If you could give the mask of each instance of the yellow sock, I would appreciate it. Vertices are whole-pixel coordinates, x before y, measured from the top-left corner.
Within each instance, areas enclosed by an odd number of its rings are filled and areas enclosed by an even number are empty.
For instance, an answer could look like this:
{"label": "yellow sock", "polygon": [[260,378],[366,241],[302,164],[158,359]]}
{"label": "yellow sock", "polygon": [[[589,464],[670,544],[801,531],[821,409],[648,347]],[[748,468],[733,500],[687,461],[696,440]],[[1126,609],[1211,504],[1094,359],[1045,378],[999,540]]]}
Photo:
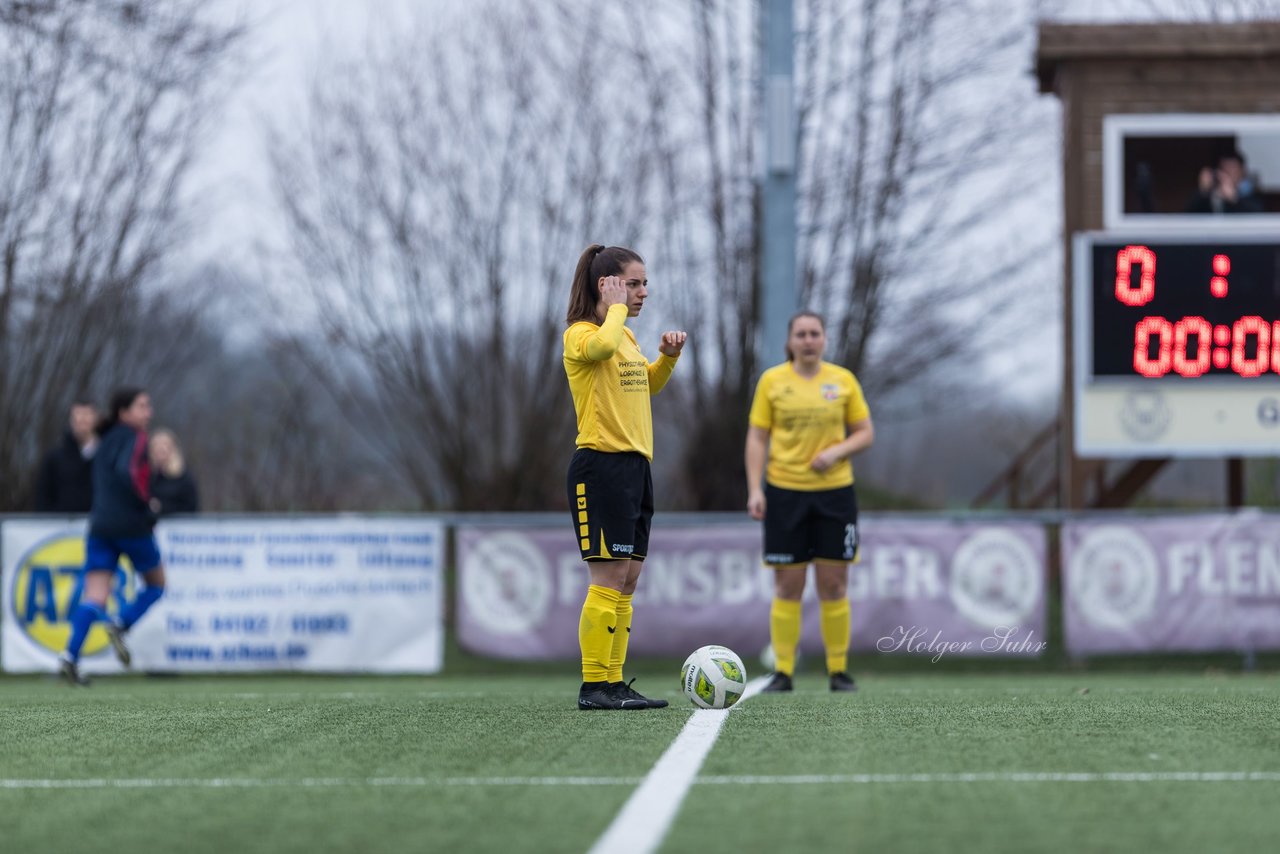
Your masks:
{"label": "yellow sock", "polygon": [[775,659],[775,671],[791,676],[795,666],[796,649],[798,645],[801,631],[801,615],[802,605],[800,601],[785,600],[774,597],[772,604],[770,618],[771,642]]}
{"label": "yellow sock", "polygon": [[820,600],[820,625],[826,653],[827,670],[829,674],[847,671],[847,663],[851,626],[851,610],[847,597],[835,600]]}
{"label": "yellow sock", "polygon": [[615,631],[612,637],[612,644],[607,675],[608,682],[617,682],[623,679],[623,666],[625,662],[633,613],[632,602],[632,595],[620,595],[617,603]]}
{"label": "yellow sock", "polygon": [[590,584],[581,612],[579,629],[583,682],[606,682],[616,623],[616,610],[621,593],[617,590]]}

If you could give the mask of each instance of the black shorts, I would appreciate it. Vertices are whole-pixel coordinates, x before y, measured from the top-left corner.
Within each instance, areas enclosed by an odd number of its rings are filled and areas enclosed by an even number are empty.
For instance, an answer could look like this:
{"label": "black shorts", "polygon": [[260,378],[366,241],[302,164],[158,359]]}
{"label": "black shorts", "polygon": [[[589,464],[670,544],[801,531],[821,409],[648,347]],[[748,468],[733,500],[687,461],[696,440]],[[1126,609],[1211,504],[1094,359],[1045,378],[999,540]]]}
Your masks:
{"label": "black shorts", "polygon": [[810,492],[786,489],[766,484],[766,510],[764,522],[764,563],[776,566],[805,565],[815,560],[834,562],[854,562],[857,557],[859,543],[856,494],[852,485],[836,489]]}
{"label": "black shorts", "polygon": [[647,554],[651,521],[654,510],[653,489],[649,460],[637,452],[607,453],[579,447],[573,456],[568,469],[567,487],[574,528],[584,560],[643,559]]}

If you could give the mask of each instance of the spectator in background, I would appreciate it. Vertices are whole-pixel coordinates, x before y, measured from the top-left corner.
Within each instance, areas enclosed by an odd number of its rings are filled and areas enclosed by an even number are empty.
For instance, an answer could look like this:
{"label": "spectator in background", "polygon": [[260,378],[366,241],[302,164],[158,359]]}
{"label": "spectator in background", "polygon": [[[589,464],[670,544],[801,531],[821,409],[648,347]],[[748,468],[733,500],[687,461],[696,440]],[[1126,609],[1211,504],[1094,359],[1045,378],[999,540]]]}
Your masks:
{"label": "spectator in background", "polygon": [[166,429],[159,429],[151,436],[149,446],[151,469],[151,507],[160,518],[177,514],[190,514],[199,512],[199,498],[196,482],[186,467],[181,449],[173,433]]}
{"label": "spectator in background", "polygon": [[89,512],[92,500],[92,460],[98,446],[98,438],[94,430],[98,415],[96,407],[82,398],[77,398],[70,408],[69,429],[58,446],[46,454],[42,461],[38,474],[35,498],[35,511],[41,513],[84,514]]}
{"label": "spectator in background", "polygon": [[1263,201],[1257,190],[1256,183],[1247,172],[1243,154],[1233,150],[1223,154],[1218,158],[1217,167],[1206,167],[1201,170],[1197,192],[1191,198],[1187,207],[1187,213],[1259,213],[1264,211]]}

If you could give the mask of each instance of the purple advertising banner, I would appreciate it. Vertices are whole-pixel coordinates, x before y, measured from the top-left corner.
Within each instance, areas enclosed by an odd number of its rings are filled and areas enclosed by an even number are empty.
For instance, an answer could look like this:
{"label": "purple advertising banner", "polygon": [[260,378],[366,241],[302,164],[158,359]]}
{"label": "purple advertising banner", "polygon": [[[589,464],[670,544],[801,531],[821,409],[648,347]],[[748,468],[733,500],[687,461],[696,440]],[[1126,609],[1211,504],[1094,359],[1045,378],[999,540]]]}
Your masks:
{"label": "purple advertising banner", "polygon": [[[1046,544],[1042,527],[1033,523],[990,523],[866,518],[861,524],[861,561],[850,568],[849,589],[853,620],[851,650],[932,656],[1039,656],[1045,647]],[[761,565],[761,529],[756,523],[656,527],[635,597],[630,651],[635,654],[682,656],[707,643],[723,644],[750,658],[767,647],[774,572]],[[456,532],[458,571],[458,625],[461,644],[471,651],[507,659],[573,659],[579,655],[577,628],[588,576],[568,524],[561,527],[457,527]],[[820,655],[822,647],[812,578],[807,587],[801,650]]]}
{"label": "purple advertising banner", "polygon": [[1064,624],[1067,649],[1072,655],[1164,651],[1264,650],[1280,648],[1280,516],[1251,511],[1231,515],[1219,514],[1111,521],[1070,521],[1063,523],[1061,539],[1064,580]]}

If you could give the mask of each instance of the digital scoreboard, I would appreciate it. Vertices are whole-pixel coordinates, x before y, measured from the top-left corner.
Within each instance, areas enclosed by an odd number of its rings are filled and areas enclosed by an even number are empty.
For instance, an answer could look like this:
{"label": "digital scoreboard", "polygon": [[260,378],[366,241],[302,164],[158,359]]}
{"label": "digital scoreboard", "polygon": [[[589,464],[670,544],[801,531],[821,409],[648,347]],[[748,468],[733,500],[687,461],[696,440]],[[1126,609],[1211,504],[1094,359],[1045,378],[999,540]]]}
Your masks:
{"label": "digital scoreboard", "polygon": [[1215,229],[1213,233],[1181,235],[1168,232],[1136,234],[1102,232],[1077,234],[1073,243],[1074,298],[1075,438],[1077,455],[1098,457],[1217,456],[1280,456],[1280,233],[1241,235]]}

